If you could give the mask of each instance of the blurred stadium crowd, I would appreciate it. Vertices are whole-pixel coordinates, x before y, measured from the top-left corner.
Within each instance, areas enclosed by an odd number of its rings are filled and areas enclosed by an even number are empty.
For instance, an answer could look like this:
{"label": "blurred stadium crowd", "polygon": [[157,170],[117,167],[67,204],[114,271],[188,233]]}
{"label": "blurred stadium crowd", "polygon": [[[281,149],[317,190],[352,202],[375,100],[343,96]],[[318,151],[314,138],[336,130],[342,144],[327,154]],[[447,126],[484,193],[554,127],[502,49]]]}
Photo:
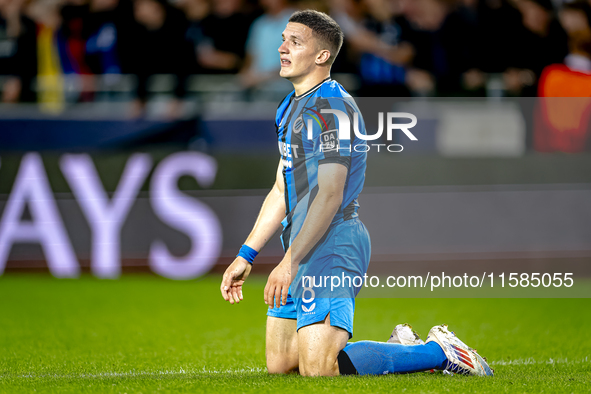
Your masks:
{"label": "blurred stadium crowd", "polygon": [[356,77],[356,94],[369,97],[396,96],[489,96],[497,90],[504,96],[536,96],[539,77],[547,65],[560,63],[580,72],[591,72],[591,2],[584,0],[565,2],[561,0],[338,0],[316,1],[258,0],[0,0],[0,70],[3,102],[37,102],[57,100],[55,96],[64,94],[63,81],[70,76],[77,76],[76,94],[69,102],[91,102],[97,100],[97,84],[116,87],[125,73],[137,76],[132,92],[139,111],[149,95],[148,80],[155,74],[175,75],[170,91],[179,99],[186,95],[189,75],[233,74],[235,85],[246,91],[278,82],[279,59],[277,49],[281,43],[281,34],[291,13],[298,8],[312,8],[328,12],[341,25],[346,37],[345,44],[333,68],[333,73],[347,73]]}

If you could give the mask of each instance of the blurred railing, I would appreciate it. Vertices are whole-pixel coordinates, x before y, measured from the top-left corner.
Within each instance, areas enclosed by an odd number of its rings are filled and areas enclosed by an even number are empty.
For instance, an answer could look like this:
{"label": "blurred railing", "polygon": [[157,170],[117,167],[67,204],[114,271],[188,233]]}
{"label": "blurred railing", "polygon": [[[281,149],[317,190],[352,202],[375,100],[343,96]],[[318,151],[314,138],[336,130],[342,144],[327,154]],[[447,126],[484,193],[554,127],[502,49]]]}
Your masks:
{"label": "blurred railing", "polygon": [[[245,88],[241,83],[239,75],[217,74],[200,74],[191,76],[187,79],[186,90],[189,95],[207,100],[225,101],[229,99],[252,101],[263,98],[273,98],[277,96],[283,96],[293,89],[291,84],[285,80],[277,79],[253,88]],[[61,76],[61,88],[65,94],[66,102],[78,102],[81,93],[94,93],[93,101],[121,101],[132,99],[138,82],[137,76],[129,74],[114,74],[92,75],[69,74]],[[159,74],[149,78],[147,88],[148,92],[155,95],[166,95],[172,93],[176,85],[176,76],[169,74]],[[504,82],[502,74],[487,74],[486,79],[486,93],[488,97],[502,97],[506,95]],[[347,91],[354,95],[360,87],[360,81],[358,75],[351,73],[335,73],[332,77],[343,85]],[[32,89],[38,93],[49,90],[45,86],[53,86],[37,79],[32,82]],[[8,78],[0,75],[0,90]]]}
{"label": "blurred railing", "polygon": [[[66,103],[75,103],[81,101],[81,94],[92,93],[92,101],[123,101],[133,99],[138,82],[137,76],[129,74],[117,74],[87,75],[71,74],[57,77],[38,77],[32,83],[31,89],[38,93],[48,92],[56,88],[56,83],[46,83],[51,78],[59,78],[58,88],[63,91]],[[261,98],[265,98],[278,100],[294,88],[285,80],[277,79],[253,88],[245,88],[241,83],[239,75],[210,74],[190,75],[186,82],[186,91],[189,97],[198,97],[203,100],[213,100],[217,101],[238,100],[254,101]],[[153,95],[165,95],[170,94],[174,91],[177,81],[177,76],[169,74],[152,75],[147,81],[147,91]],[[357,75],[341,73],[332,76],[338,81],[349,91],[354,92],[359,88],[359,81]],[[0,75],[0,90],[8,78]]]}

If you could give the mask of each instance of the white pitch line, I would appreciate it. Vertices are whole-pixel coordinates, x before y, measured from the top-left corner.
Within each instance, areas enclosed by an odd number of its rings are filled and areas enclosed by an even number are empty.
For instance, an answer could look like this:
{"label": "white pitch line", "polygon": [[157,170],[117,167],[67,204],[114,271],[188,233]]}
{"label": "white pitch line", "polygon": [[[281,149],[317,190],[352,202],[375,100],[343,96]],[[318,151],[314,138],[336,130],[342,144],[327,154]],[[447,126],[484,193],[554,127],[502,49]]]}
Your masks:
{"label": "white pitch line", "polygon": [[[248,368],[219,370],[209,370],[204,368],[200,370],[185,370],[181,368],[179,371],[141,371],[119,372],[106,372],[95,374],[76,374],[78,375],[68,374],[63,375],[55,374],[37,375],[31,374],[14,376],[13,378],[54,378],[61,379],[84,378],[99,378],[122,377],[151,376],[155,377],[162,376],[193,375],[220,374],[256,373],[262,372],[266,372],[266,368]],[[0,376],[0,380],[5,378],[12,378],[10,376]]]}
{"label": "white pitch line", "polygon": [[494,365],[500,365],[504,366],[509,365],[525,365],[548,364],[572,364],[591,363],[590,357],[586,357],[583,359],[571,359],[565,358],[555,359],[551,358],[547,360],[536,360],[532,358],[519,359],[511,360],[503,360],[493,361],[489,364]]}
{"label": "white pitch line", "polygon": [[[61,375],[57,374],[37,375],[0,376],[0,380],[7,378],[49,378],[64,379],[87,378],[100,378],[129,377],[150,376],[154,377],[165,376],[194,375],[221,374],[258,373],[266,372],[266,368],[254,368],[250,368],[215,370],[209,370],[205,368],[198,370],[187,370],[181,369],[177,371],[141,371],[119,372],[106,372],[95,374]],[[514,365],[567,364],[574,364],[591,363],[589,356],[582,359],[570,359],[566,358],[541,360],[530,358],[510,360],[503,360],[491,361],[491,365],[509,366]]]}

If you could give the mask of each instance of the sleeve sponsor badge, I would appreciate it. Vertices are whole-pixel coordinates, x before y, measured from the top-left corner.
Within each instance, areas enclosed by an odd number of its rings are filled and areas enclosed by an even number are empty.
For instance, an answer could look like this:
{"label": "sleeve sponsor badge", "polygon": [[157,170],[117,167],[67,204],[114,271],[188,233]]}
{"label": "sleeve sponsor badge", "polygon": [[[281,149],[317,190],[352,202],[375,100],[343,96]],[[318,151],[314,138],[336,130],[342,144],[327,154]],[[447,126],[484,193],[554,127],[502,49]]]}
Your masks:
{"label": "sleeve sponsor badge", "polygon": [[320,134],[321,146],[320,148],[321,152],[327,152],[338,151],[339,147],[338,133],[338,129],[334,129],[323,132]]}

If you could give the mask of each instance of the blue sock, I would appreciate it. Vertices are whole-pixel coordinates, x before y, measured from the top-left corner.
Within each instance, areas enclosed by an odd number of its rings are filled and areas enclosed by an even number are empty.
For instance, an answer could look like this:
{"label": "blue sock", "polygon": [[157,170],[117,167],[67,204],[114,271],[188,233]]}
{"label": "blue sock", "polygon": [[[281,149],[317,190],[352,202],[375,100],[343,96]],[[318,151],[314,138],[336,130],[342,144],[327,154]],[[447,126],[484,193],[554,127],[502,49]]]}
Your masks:
{"label": "blue sock", "polygon": [[436,342],[432,342],[422,345],[405,345],[381,342],[367,341],[351,342],[343,349],[356,369],[358,374],[363,375],[373,374],[374,375],[392,373],[406,373],[422,371],[433,369],[441,369],[443,364],[447,359],[442,349]]}

